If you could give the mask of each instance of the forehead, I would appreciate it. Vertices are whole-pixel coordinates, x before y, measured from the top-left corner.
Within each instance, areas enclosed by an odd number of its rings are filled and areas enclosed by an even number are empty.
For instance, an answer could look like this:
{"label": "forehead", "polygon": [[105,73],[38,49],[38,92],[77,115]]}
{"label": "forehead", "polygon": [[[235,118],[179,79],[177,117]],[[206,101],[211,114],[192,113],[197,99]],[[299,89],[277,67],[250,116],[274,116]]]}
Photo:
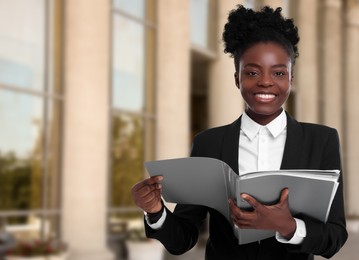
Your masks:
{"label": "forehead", "polygon": [[291,61],[290,56],[284,48],[279,44],[271,42],[261,42],[254,45],[245,50],[240,59],[240,64],[243,65],[250,63],[261,65],[273,65],[282,64],[290,67]]}

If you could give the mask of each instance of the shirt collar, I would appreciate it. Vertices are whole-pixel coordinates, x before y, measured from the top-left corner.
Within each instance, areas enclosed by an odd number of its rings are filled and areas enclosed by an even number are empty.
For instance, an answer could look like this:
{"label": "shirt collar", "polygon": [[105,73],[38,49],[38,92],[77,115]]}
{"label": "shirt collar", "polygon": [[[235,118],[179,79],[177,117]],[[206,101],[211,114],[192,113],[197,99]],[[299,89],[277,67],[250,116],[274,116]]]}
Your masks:
{"label": "shirt collar", "polygon": [[254,121],[244,112],[242,116],[241,123],[241,129],[247,137],[251,140],[257,135],[261,128],[267,128],[273,137],[275,138],[281,134],[284,129],[286,129],[287,124],[287,120],[286,115],[284,109],[279,116],[278,116],[273,120],[265,126],[263,126],[259,124]]}

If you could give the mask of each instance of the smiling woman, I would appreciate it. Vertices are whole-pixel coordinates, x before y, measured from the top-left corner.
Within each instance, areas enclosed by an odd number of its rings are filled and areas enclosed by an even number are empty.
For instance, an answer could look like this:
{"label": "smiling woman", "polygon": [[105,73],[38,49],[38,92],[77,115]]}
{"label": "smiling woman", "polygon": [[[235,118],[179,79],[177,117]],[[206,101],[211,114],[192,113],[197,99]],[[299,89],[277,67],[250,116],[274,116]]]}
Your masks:
{"label": "smiling woman", "polygon": [[[325,126],[298,122],[284,111],[283,106],[290,93],[292,81],[293,66],[298,55],[297,44],[299,40],[298,31],[292,20],[284,18],[281,13],[281,8],[273,9],[267,6],[258,12],[240,5],[230,12],[223,34],[223,38],[225,47],[224,51],[234,57],[235,72],[234,77],[236,85],[239,89],[246,104],[246,110],[233,123],[203,131],[194,137],[191,156],[216,158],[225,162],[239,175],[244,172],[286,169],[341,169],[338,135],[336,130]],[[209,235],[205,255],[207,260],[222,259],[290,259],[313,260],[315,255],[321,255],[328,258],[332,256],[340,249],[347,239],[344,210],[342,175],[327,222],[323,223],[304,214],[295,214],[289,211],[288,191],[285,186],[274,205],[263,205],[249,194],[241,194],[241,198],[245,200],[253,207],[253,211],[248,211],[239,207],[230,196],[228,200],[232,223],[228,222],[224,215],[206,206],[178,204],[173,212],[169,211],[164,204],[161,197],[163,176],[153,176],[137,183],[132,189],[133,199],[137,206],[147,213],[145,217],[146,236],[159,240],[169,252],[176,255],[185,253],[197,243],[200,229],[209,213]],[[240,245],[233,229],[234,224],[237,228],[269,230],[275,231],[275,237]]]}

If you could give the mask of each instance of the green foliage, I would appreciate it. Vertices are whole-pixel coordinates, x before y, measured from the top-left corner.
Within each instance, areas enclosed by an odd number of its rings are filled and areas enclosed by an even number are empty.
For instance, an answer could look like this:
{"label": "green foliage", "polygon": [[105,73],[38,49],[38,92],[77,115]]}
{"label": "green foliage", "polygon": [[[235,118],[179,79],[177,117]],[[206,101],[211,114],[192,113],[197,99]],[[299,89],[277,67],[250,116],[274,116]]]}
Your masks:
{"label": "green foliage", "polygon": [[[35,207],[33,200],[41,201],[41,185],[35,185],[37,184],[41,184],[41,182],[33,183],[34,181],[33,176],[35,172],[34,169],[34,164],[38,164],[30,159],[18,159],[14,153],[3,154],[0,152],[0,200],[0,210],[26,210]],[[37,197],[33,195],[37,193]],[[19,220],[21,223],[21,217]]]}
{"label": "green foliage", "polygon": [[111,197],[112,201],[111,206],[116,207],[129,207],[134,206],[130,192],[131,187],[137,182],[143,178],[144,145],[142,117],[138,116],[131,116],[117,115],[113,117],[112,136],[111,164],[112,168],[111,183],[112,190],[111,191]]}
{"label": "green foliage", "polygon": [[10,153],[6,155],[0,154],[0,192],[2,195],[0,198],[0,209],[25,209],[29,207],[29,203],[28,199],[30,196],[30,183],[31,171],[29,166],[29,162],[25,161],[19,161],[14,154]]}

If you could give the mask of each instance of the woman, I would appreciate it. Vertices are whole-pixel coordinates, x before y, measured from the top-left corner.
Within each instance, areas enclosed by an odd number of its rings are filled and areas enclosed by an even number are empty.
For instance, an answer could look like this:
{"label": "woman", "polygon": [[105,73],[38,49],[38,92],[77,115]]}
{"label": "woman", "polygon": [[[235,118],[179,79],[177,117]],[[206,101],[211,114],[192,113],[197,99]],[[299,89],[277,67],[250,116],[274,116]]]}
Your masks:
{"label": "woman", "polygon": [[[292,20],[283,18],[280,7],[275,10],[267,7],[258,12],[239,6],[229,14],[223,34],[225,53],[230,53],[234,59],[235,71],[234,76],[235,82],[246,104],[245,112],[232,124],[204,131],[195,137],[191,155],[221,159],[231,166],[234,171],[239,173],[247,171],[289,169],[341,169],[338,134],[336,130],[325,126],[298,122],[285,112],[282,108],[290,93],[293,76],[293,67],[298,54],[297,44],[299,40],[298,31]],[[263,205],[247,194],[241,196],[255,209],[250,212],[243,211],[229,198],[232,221],[241,228],[276,230],[276,236],[258,242],[240,245],[228,221],[217,211],[203,206],[185,205],[177,205],[173,213],[164,208],[161,198],[161,175],[141,181],[132,188],[133,199],[138,206],[146,212],[145,223],[147,237],[158,239],[171,254],[181,254],[189,250],[196,244],[200,228],[209,212],[209,236],[206,249],[206,259],[314,259],[314,254],[329,258],[334,255],[342,246],[347,238],[343,198],[343,182],[342,177],[330,211],[327,223],[322,223],[305,215],[292,216],[288,204],[289,189],[284,189],[277,204],[269,206]]]}

